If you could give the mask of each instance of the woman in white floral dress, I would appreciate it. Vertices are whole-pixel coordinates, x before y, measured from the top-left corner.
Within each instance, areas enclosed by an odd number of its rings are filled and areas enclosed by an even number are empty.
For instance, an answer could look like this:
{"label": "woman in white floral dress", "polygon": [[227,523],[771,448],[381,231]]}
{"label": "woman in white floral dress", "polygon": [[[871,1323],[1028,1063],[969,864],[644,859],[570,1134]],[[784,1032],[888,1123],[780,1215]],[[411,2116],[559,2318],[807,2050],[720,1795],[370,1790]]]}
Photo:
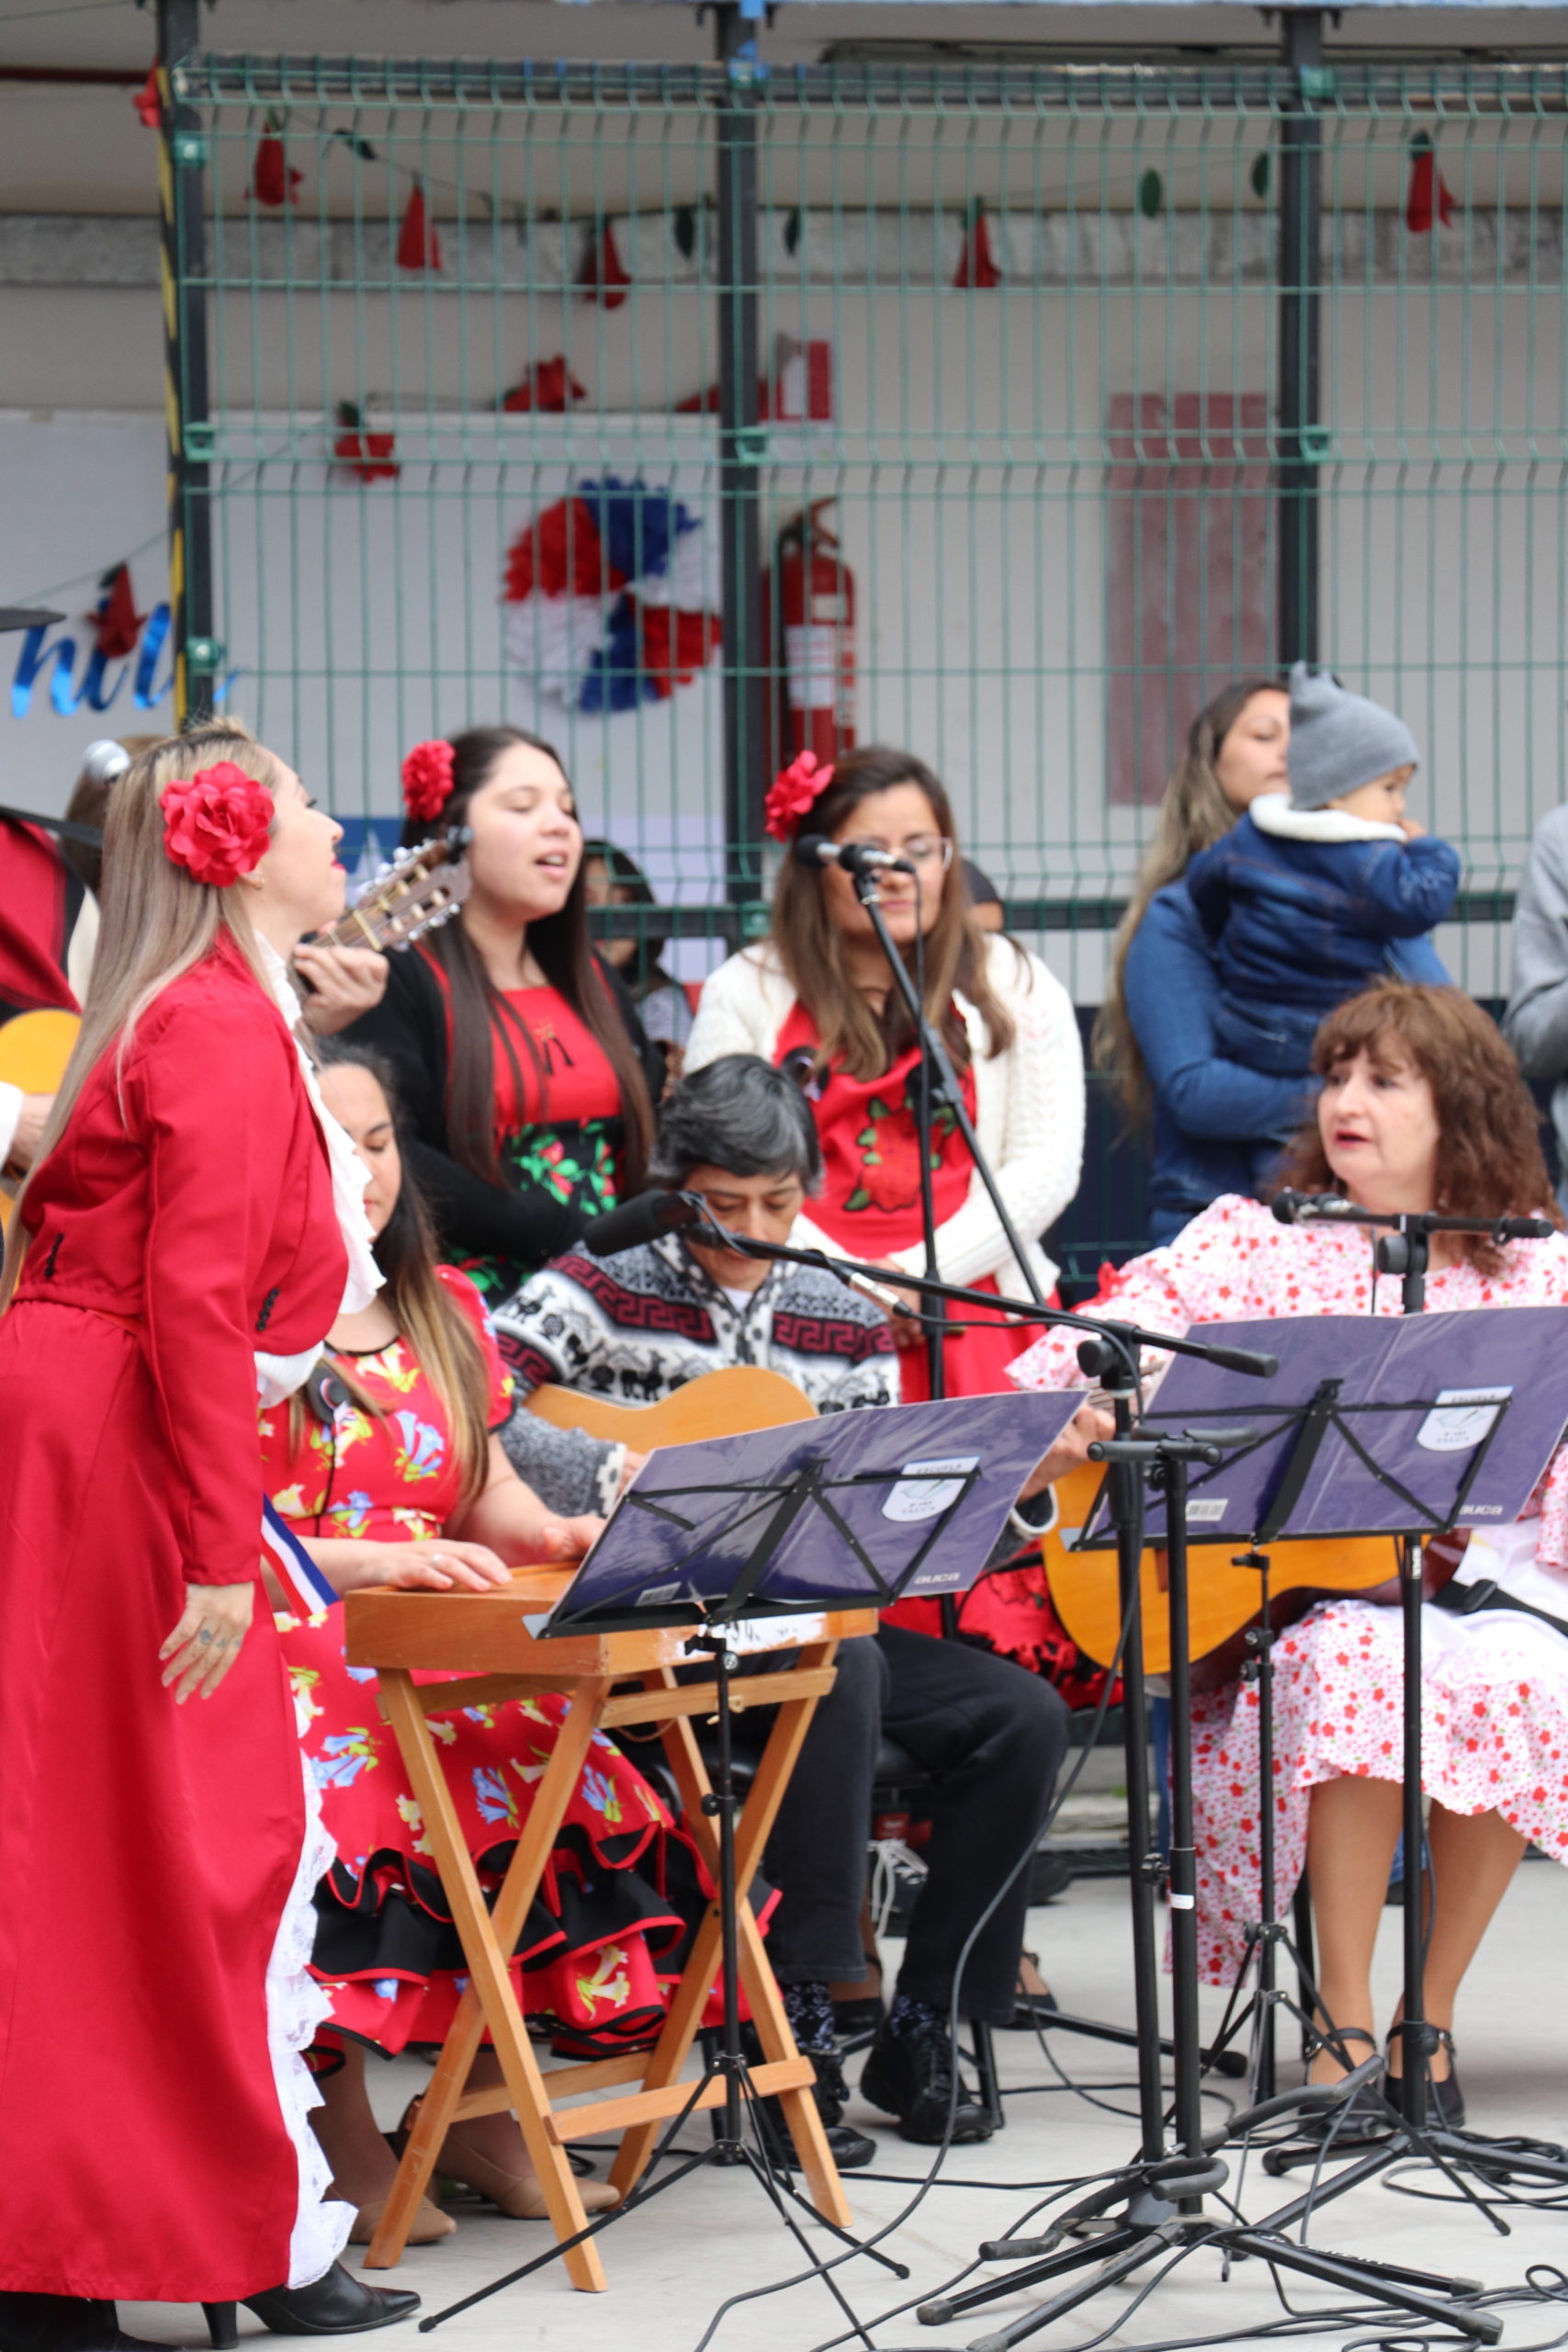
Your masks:
{"label": "woman in white floral dress", "polygon": [[[1536,1111],[1507,1047],[1480,1008],[1453,989],[1387,984],[1348,1001],[1323,1024],[1315,1052],[1324,1084],[1314,1125],[1301,1136],[1284,1181],[1383,1211],[1544,1215],[1560,1224],[1540,1148]],[[1450,2037],[1457,1989],[1528,1842],[1568,1860],[1568,1640],[1540,1619],[1499,1610],[1461,1617],[1424,1611],[1424,1774],[1437,1899],[1427,1962],[1426,2014],[1445,2038],[1432,2063],[1434,2106],[1445,2122],[1462,2119]],[[1305,1860],[1318,1924],[1322,2005],[1340,2030],[1371,2041],[1371,1960],[1401,1817],[1402,1637],[1398,1609],[1348,1600],[1318,1607],[1276,1645],[1276,1847],[1279,1898],[1287,1904]],[[1369,1232],[1353,1227],[1282,1227],[1257,1202],[1230,1194],[1195,1217],[1173,1241],[1109,1277],[1096,1304],[1156,1330],[1259,1317],[1402,1311],[1398,1281],[1373,1282]],[[1234,1681],[1195,1704],[1194,1763],[1201,1962],[1206,1982],[1227,1984],[1246,1958],[1245,1924],[1258,1916],[1257,1688]],[[1568,1240],[1560,1235],[1495,1249],[1483,1238],[1435,1238],[1427,1302],[1431,1310],[1568,1304]],[[1568,1476],[1560,1452],[1518,1524],[1472,1539],[1465,1580],[1485,1576],[1548,1616],[1568,1621]],[[1011,1367],[1020,1386],[1058,1386],[1080,1382],[1072,1333],[1048,1333]],[[1345,2070],[1331,2050],[1319,2048],[1311,2072],[1327,2081]]]}

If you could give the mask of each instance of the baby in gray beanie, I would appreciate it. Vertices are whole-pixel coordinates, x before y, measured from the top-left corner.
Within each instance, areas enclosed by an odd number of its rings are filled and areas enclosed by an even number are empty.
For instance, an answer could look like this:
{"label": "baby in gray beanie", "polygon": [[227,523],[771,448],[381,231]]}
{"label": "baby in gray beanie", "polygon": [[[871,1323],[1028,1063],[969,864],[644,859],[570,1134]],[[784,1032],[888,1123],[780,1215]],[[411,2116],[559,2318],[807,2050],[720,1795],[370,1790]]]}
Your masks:
{"label": "baby in gray beanie", "polygon": [[1274,1075],[1310,1074],[1313,1037],[1325,1013],[1384,975],[1442,984],[1450,979],[1427,934],[1451,907],[1461,872],[1457,852],[1404,818],[1405,787],[1420,759],[1414,737],[1398,717],[1299,662],[1291,672],[1290,791],[1256,797],[1229,834],[1191,861],[1186,886],[1213,945],[1221,985],[1215,1039],[1224,1057]]}

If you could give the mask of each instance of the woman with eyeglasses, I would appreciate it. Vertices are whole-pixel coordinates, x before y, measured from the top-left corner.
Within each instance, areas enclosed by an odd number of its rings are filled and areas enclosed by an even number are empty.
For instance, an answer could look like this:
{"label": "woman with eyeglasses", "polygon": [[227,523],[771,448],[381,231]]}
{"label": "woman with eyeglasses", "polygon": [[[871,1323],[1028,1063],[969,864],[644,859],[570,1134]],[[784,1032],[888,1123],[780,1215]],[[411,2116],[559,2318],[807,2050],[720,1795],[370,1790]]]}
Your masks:
{"label": "woman with eyeglasses", "polygon": [[[1068,994],[1040,961],[1006,936],[987,935],[975,920],[945,788],[920,759],[896,749],[866,747],[827,767],[806,753],[780,776],[767,798],[768,832],[788,847],[803,832],[892,850],[915,870],[886,873],[877,893],[891,933],[912,975],[922,942],[926,1013],[942,1035],[977,1136],[1042,1289],[1050,1295],[1056,1272],[1037,1241],[1077,1190],[1085,1125],[1081,1041]],[[878,939],[847,871],[786,857],[778,873],[769,937],[728,959],[706,982],[685,1057],[688,1073],[728,1052],[750,1052],[799,1071],[815,1109],[826,1181],[792,1239],[885,1265],[898,1287],[924,1270],[919,1154],[913,1098],[919,1068],[919,1041]],[[931,1145],[939,1274],[944,1281],[1024,1295],[1028,1288],[951,1110],[938,1110]],[[944,1341],[945,1390],[949,1396],[1005,1390],[1007,1365],[1032,1335],[994,1316]],[[928,1364],[919,1324],[895,1317],[904,1402],[929,1396]]]}

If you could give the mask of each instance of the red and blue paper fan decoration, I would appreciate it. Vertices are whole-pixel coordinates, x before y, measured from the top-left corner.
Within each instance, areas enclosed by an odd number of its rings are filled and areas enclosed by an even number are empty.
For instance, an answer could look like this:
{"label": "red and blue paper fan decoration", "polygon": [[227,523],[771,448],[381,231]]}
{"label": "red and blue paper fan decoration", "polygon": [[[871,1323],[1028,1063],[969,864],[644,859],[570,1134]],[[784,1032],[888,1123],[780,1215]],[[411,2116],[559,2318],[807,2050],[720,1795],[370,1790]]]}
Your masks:
{"label": "red and blue paper fan decoration", "polygon": [[508,550],[504,592],[507,646],[512,658],[544,691],[585,713],[628,711],[646,702],[665,700],[714,657],[722,638],[705,534],[700,521],[671,492],[612,476],[578,484],[574,493],[540,512]]}

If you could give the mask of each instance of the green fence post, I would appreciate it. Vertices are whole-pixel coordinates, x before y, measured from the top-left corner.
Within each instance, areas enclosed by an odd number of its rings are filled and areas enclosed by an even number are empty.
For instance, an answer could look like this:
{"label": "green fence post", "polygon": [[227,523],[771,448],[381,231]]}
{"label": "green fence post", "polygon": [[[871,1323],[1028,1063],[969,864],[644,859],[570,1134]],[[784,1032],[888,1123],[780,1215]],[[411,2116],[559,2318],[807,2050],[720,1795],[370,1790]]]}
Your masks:
{"label": "green fence post", "polygon": [[1278,650],[1280,665],[1318,660],[1319,583],[1318,494],[1320,363],[1321,127],[1313,107],[1325,93],[1322,11],[1308,8],[1284,10],[1284,51],[1292,80],[1280,126],[1280,265],[1279,341],[1280,396],[1278,486]]}
{"label": "green fence post", "polygon": [[159,164],[167,442],[170,595],[176,724],[209,716],[221,652],[214,639],[209,467],[210,435],[205,291],[206,268],[203,182],[208,143],[197,109],[176,100],[172,78],[174,66],[195,54],[199,43],[199,0],[157,0],[157,54],[160,110]]}
{"label": "green fence post", "polygon": [[717,130],[717,192],[719,254],[719,518],[722,551],[724,778],[727,897],[737,906],[758,899],[761,887],[756,845],[761,841],[765,731],[761,613],[760,466],[764,453],[759,419],[758,181],[755,27],[760,12],[743,0],[728,0],[716,9],[716,57],[728,70],[728,85],[720,96]]}

